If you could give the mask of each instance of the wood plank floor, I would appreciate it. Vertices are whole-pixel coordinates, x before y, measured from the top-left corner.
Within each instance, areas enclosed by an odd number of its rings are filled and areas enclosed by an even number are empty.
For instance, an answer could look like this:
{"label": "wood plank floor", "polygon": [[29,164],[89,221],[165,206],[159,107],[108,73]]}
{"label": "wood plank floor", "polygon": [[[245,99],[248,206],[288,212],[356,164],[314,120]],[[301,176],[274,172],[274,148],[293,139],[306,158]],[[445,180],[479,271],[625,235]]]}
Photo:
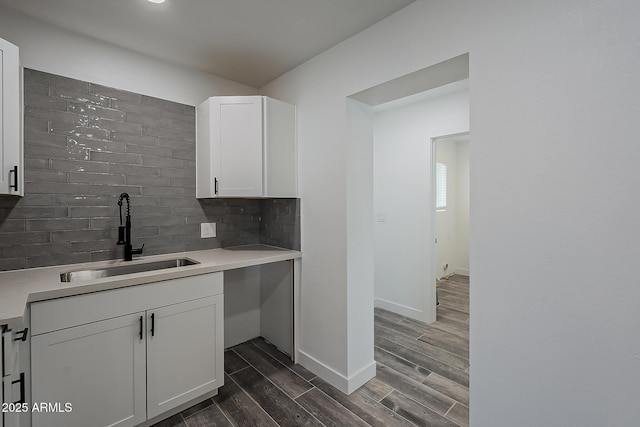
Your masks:
{"label": "wood plank floor", "polygon": [[437,310],[437,321],[429,325],[381,309],[375,308],[375,359],[377,363],[377,376],[348,397],[301,366],[295,365],[272,345],[259,337],[225,351],[225,384],[216,396],[159,423],[155,427],[256,426],[452,426],[468,426],[469,385],[469,282],[468,277],[457,275],[441,282],[438,292],[440,304]]}

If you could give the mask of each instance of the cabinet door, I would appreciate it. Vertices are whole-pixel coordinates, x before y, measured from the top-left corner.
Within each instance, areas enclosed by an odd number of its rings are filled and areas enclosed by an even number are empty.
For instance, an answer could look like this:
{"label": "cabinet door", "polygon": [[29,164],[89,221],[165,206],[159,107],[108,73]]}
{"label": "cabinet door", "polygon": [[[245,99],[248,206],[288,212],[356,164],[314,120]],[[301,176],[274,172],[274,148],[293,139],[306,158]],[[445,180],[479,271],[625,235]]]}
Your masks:
{"label": "cabinet door", "polygon": [[217,193],[214,188],[216,197],[254,197],[263,195],[263,159],[262,96],[247,96],[245,97],[219,97],[213,98],[211,109],[211,127],[212,157],[214,181],[217,181]]}
{"label": "cabinet door", "polygon": [[[138,313],[61,330],[31,337],[32,363],[32,401],[34,406],[41,403],[57,405],[42,412],[32,412],[32,427],[78,427],[133,426],[146,420],[145,401],[145,344],[143,332],[144,314]],[[70,404],[72,408],[66,408],[65,404]]]}
{"label": "cabinet door", "polygon": [[223,336],[223,295],[218,295],[169,306],[147,312],[147,405],[148,417],[151,418],[203,394],[214,390],[222,386],[224,381],[223,364],[224,343]]}
{"label": "cabinet door", "polygon": [[0,38],[0,194],[23,195],[23,175],[21,117],[21,84],[18,47]]}

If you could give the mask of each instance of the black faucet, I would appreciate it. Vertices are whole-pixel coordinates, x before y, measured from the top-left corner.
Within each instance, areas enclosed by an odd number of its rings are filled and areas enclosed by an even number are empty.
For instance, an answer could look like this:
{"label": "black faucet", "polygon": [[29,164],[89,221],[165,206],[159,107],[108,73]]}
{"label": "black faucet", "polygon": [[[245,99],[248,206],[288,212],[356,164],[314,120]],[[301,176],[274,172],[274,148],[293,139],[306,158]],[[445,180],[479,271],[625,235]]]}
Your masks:
{"label": "black faucet", "polygon": [[[131,243],[131,227],[130,204],[130,196],[126,193],[121,193],[118,202],[120,213],[120,224],[118,228],[118,238],[117,245],[124,245],[124,261],[131,261],[134,254],[139,255],[143,253],[144,243],[141,248],[133,249]],[[123,227],[122,214],[122,209],[123,199],[126,199],[127,205],[126,223]]]}

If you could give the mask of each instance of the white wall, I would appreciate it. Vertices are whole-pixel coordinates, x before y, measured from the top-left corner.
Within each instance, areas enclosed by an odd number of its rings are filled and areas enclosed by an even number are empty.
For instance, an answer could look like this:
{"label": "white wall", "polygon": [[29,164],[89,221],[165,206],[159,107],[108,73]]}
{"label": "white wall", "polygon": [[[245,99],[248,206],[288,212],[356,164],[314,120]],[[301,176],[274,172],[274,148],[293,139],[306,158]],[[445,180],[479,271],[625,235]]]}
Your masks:
{"label": "white wall", "polygon": [[[379,112],[375,116],[374,155],[374,178],[373,182],[375,222],[375,305],[427,322],[435,321],[435,297],[427,298],[428,287],[435,287],[436,271],[433,264],[433,247],[432,224],[434,212],[431,189],[432,165],[432,137],[469,131],[469,99],[468,86],[454,84],[448,94]],[[378,220],[379,215],[384,215],[384,223]]]}
{"label": "white wall", "polygon": [[[437,239],[436,250],[436,254],[435,277],[439,278],[454,273],[455,268],[454,261],[456,259],[457,245],[456,223],[457,217],[457,207],[458,203],[457,194],[457,179],[458,175],[457,162],[457,151],[455,142],[447,142],[447,140],[438,140],[435,142],[436,158],[436,162],[445,164],[447,168],[447,178],[446,182],[447,190],[447,204],[445,209],[436,210],[435,218],[435,238]],[[445,270],[445,263],[447,267]]]}
{"label": "white wall", "polygon": [[469,232],[470,210],[470,186],[469,175],[470,171],[469,142],[468,137],[467,140],[456,142],[456,146],[457,174],[456,179],[457,183],[456,192],[456,224],[455,228],[456,242],[456,249],[453,267],[456,274],[470,276],[469,255]]}
{"label": "white wall", "polygon": [[209,96],[218,95],[248,95],[257,93],[256,89],[212,75],[182,67],[139,54],[129,50],[43,23],[15,12],[0,8],[0,37],[12,42],[20,48],[21,63],[24,67],[147,95],[190,105],[197,105]]}
{"label": "white wall", "polygon": [[[637,306],[640,299],[640,202],[636,188],[640,178],[640,145],[634,140],[640,132],[640,85],[636,84],[640,68],[639,3],[631,0],[537,1],[418,1],[303,65],[264,88],[266,93],[298,104],[304,265],[302,276],[301,347],[307,354],[347,378],[353,373],[347,365],[348,355],[363,351],[352,344],[344,300],[353,283],[348,279],[346,171],[355,165],[345,154],[350,143],[345,122],[345,96],[466,52],[470,53],[471,181],[471,266],[474,278],[471,293],[471,426],[608,425],[635,425],[640,416],[637,398],[640,394],[640,311]],[[370,334],[372,328],[367,325],[359,333]]]}

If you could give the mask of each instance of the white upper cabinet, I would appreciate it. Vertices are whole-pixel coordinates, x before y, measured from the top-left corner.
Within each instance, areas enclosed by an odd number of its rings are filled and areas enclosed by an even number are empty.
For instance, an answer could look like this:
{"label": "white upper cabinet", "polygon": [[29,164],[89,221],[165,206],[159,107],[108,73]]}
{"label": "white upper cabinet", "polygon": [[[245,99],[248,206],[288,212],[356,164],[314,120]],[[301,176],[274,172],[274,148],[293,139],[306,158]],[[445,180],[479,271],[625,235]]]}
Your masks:
{"label": "white upper cabinet", "polygon": [[297,197],[297,168],[296,113],[295,106],[287,103],[263,96],[210,97],[197,107],[196,163],[197,167],[196,194],[197,198],[230,197]]}
{"label": "white upper cabinet", "polygon": [[21,78],[18,47],[0,38],[0,165],[0,194],[22,196],[24,192],[22,131]]}

